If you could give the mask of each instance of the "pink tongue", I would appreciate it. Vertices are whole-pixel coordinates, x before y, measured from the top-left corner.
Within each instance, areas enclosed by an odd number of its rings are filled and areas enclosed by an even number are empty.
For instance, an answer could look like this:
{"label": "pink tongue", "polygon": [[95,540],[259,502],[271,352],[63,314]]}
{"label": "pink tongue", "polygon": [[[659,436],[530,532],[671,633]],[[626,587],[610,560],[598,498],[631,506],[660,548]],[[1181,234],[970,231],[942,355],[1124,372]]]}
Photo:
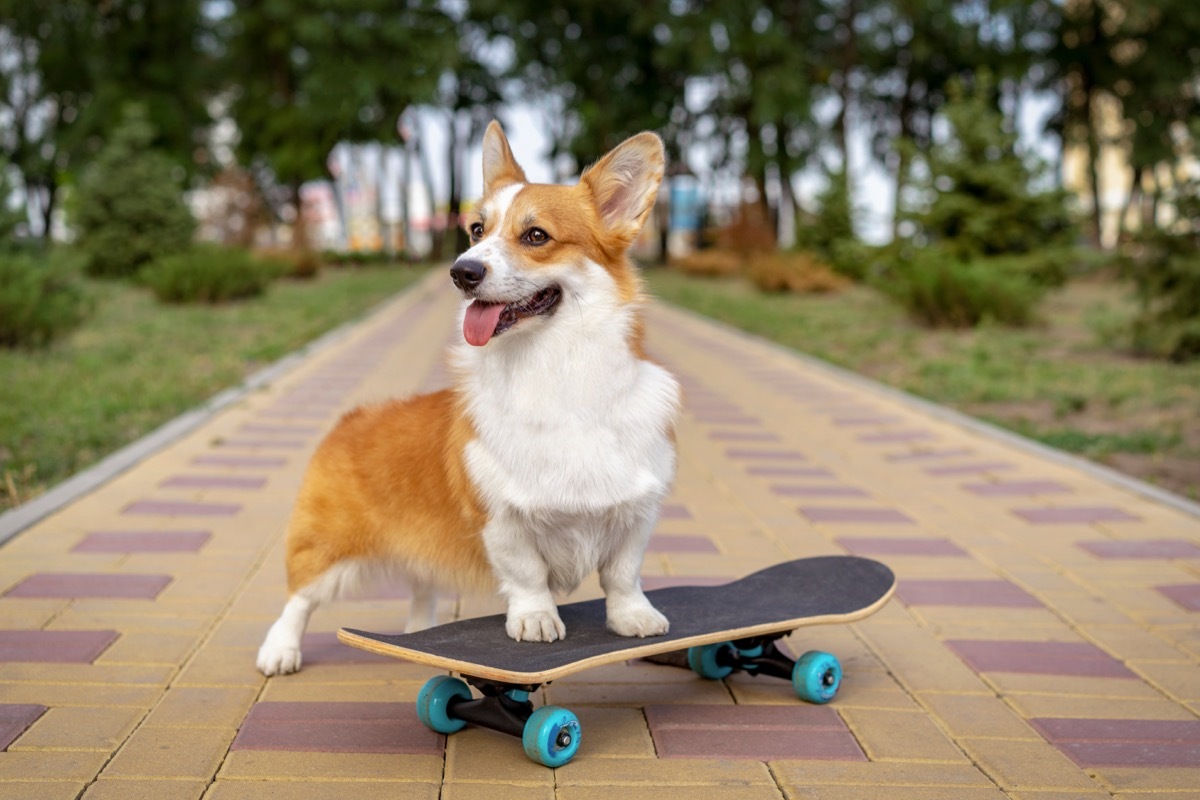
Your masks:
{"label": "pink tongue", "polygon": [[483,346],[489,341],[493,334],[500,316],[506,306],[502,303],[485,303],[476,299],[466,310],[463,326],[464,337],[468,343],[474,346]]}

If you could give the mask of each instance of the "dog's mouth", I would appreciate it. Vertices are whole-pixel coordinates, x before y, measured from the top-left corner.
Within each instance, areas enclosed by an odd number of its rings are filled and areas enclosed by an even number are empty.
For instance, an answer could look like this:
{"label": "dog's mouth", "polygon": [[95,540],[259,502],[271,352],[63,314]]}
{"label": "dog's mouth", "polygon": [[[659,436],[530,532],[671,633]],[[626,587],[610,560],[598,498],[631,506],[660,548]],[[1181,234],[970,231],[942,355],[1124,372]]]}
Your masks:
{"label": "dog's mouth", "polygon": [[501,303],[487,302],[476,299],[468,307],[464,318],[463,329],[465,340],[473,346],[483,346],[493,337],[510,329],[524,318],[549,315],[555,310],[562,297],[562,289],[553,284],[521,300],[511,303]]}

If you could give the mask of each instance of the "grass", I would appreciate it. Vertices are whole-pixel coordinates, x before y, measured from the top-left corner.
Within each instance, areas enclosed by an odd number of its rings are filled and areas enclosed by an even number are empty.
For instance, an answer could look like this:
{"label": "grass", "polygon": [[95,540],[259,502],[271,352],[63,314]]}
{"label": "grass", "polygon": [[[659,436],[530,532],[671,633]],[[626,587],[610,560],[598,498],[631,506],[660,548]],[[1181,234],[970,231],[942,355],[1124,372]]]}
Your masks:
{"label": "grass", "polygon": [[45,351],[0,350],[0,510],[22,502],[228,387],[239,384],[246,376],[347,320],[353,319],[426,274],[422,269],[394,266],[324,271],[313,281],[277,281],[261,298],[219,306],[170,306],[157,303],[148,290],[119,283],[89,282],[97,297],[96,313],[73,334]]}
{"label": "grass", "polygon": [[663,299],[1009,429],[1049,445],[1093,459],[1194,499],[1200,498],[1200,362],[1183,365],[1137,358],[1121,352],[1113,343],[1114,333],[1134,311],[1126,286],[1097,279],[1075,281],[1045,298],[1038,323],[1026,329],[986,327],[965,331],[931,330],[914,325],[898,307],[867,287],[857,286],[840,293],[823,295],[765,295],[740,278],[694,278],[664,269],[646,273],[652,291]]}

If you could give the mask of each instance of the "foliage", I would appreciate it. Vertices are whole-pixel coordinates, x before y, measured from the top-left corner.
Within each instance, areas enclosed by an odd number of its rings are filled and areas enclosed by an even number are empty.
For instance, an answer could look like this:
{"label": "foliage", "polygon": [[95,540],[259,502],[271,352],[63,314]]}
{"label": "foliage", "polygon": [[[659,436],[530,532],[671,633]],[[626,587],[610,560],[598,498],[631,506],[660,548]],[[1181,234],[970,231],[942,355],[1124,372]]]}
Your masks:
{"label": "foliage", "polygon": [[18,498],[30,497],[227,388],[239,385],[249,373],[291,352],[334,327],[357,318],[426,274],[424,270],[393,267],[324,272],[314,281],[282,281],[267,294],[251,301],[217,306],[168,305],[157,302],[147,290],[122,282],[89,282],[88,289],[101,297],[94,312],[76,333],[49,350],[0,350],[0,473],[0,510],[15,503],[5,486],[13,487]]}
{"label": "foliage", "polygon": [[746,265],[745,272],[750,281],[762,291],[776,293],[782,292],[819,293],[835,291],[845,288],[849,283],[847,279],[838,275],[808,252],[792,252],[767,254],[751,258]]}
{"label": "foliage", "polygon": [[927,158],[929,179],[924,188],[933,196],[927,207],[913,216],[923,236],[963,260],[1006,254],[1024,254],[1068,243],[1073,235],[1064,192],[1060,190],[1034,190],[1031,186],[1044,175],[1044,167],[1036,162],[1028,163],[1016,150],[1016,133],[1005,129],[1001,115],[990,106],[992,79],[989,73],[977,74],[969,90],[956,80],[949,88],[950,101],[943,110],[952,132],[947,140],[934,144]]}
{"label": "foliage", "polygon": [[71,183],[122,122],[123,109],[132,102],[143,107],[156,132],[151,144],[187,172],[202,171],[208,161],[202,145],[209,122],[208,101],[218,89],[212,64],[216,50],[201,0],[175,0],[167,4],[122,0],[100,3],[89,0],[57,0],[40,4],[26,0],[0,0],[0,86],[0,117],[6,120],[0,140],[0,152],[18,169],[30,216],[39,222],[35,227],[46,238],[61,184]]}
{"label": "foliage", "polygon": [[141,277],[160,301],[172,303],[206,303],[215,304],[261,295],[273,280],[288,269],[288,263],[270,259],[256,259],[244,250],[205,244],[199,244],[186,251],[157,260],[142,271]]}
{"label": "foliage", "polygon": [[322,265],[322,257],[310,248],[292,248],[269,248],[256,250],[253,255],[257,260],[267,263],[278,275],[301,280],[309,280],[315,278],[319,275]]}
{"label": "foliage", "polygon": [[993,258],[975,258],[964,262],[957,254],[935,247],[916,250],[878,284],[881,290],[899,303],[917,322],[934,327],[966,328],[986,322],[1016,326],[1028,325],[1033,319],[1035,306],[1044,293],[1044,288],[1035,283],[1021,269],[1014,269],[1012,260]]}
{"label": "foliage", "polygon": [[669,263],[670,268],[694,277],[712,277],[733,276],[742,273],[744,256],[732,250],[721,248],[708,248],[699,250],[682,257],[672,258]]}
{"label": "foliage", "polygon": [[154,132],[139,107],[130,107],[123,124],[114,130],[112,136],[80,183],[75,220],[79,230],[78,246],[85,255],[87,273],[103,277],[131,277],[151,261],[182,251],[188,247],[196,225],[183,199],[181,188],[169,159],[150,148]]}
{"label": "foliage", "polygon": [[1126,259],[1126,267],[1134,280],[1141,308],[1131,327],[1133,345],[1139,351],[1177,361],[1200,360],[1200,181],[1193,180],[1182,183],[1173,195],[1179,219],[1173,229],[1146,231],[1138,240]]}
{"label": "foliage", "polygon": [[47,257],[38,257],[30,253],[0,253],[0,347],[43,347],[83,322],[92,310],[92,299],[80,283],[77,260],[59,252],[53,252]]}
{"label": "foliage", "polygon": [[846,170],[826,173],[826,185],[816,197],[817,211],[803,222],[798,231],[798,240],[800,245],[815,251],[828,262],[838,273],[857,280],[865,277],[865,262],[859,249],[854,246],[858,243],[853,224],[855,212]]}

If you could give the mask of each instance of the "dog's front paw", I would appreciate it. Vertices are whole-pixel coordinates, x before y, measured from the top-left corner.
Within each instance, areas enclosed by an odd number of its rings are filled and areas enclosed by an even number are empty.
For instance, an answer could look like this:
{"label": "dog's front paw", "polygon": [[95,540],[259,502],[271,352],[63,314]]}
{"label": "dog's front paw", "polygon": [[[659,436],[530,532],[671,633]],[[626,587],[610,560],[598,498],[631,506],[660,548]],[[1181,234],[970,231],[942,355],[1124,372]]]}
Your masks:
{"label": "dog's front paw", "polygon": [[634,605],[619,609],[610,607],[607,619],[607,628],[618,635],[629,637],[644,637],[664,635],[669,631],[669,621],[663,614],[648,604],[642,605]]}
{"label": "dog's front paw", "polygon": [[521,613],[509,613],[506,622],[506,633],[516,641],[541,642],[552,642],[565,637],[565,626],[555,611],[532,611]]}
{"label": "dog's front paw", "polygon": [[269,638],[261,647],[258,653],[256,664],[260,672],[268,677],[293,673],[300,669],[302,660],[300,648],[277,642],[272,642]]}

